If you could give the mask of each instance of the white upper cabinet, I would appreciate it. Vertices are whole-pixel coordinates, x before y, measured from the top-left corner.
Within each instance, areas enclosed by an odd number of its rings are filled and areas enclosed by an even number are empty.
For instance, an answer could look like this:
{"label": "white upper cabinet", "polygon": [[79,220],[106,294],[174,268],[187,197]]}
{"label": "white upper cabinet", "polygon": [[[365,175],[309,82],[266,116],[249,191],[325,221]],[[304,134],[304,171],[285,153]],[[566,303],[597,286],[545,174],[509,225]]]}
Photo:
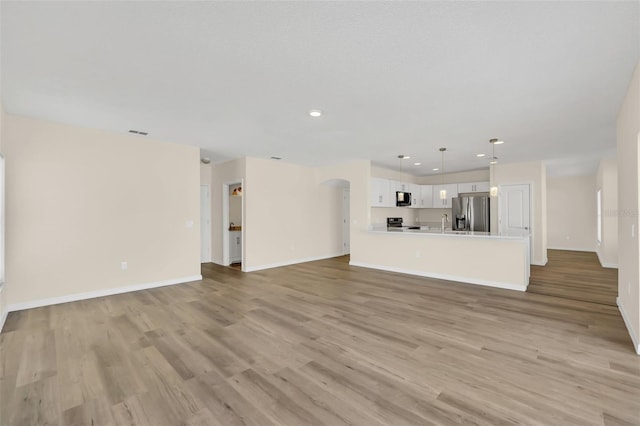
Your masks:
{"label": "white upper cabinet", "polygon": [[419,208],[433,208],[433,185],[420,185]]}
{"label": "white upper cabinet", "polygon": [[[433,204],[432,208],[451,208],[452,204],[451,199],[458,196],[458,184],[446,184],[444,185],[433,185],[433,191],[432,196]],[[440,190],[446,190],[446,199],[440,199]]]}
{"label": "white upper cabinet", "polygon": [[370,202],[372,207],[391,207],[395,206],[395,185],[393,189],[390,180],[379,178],[370,178]]}
{"label": "white upper cabinet", "polygon": [[411,194],[411,204],[410,208],[421,208],[421,185],[415,184],[409,184],[409,191]]}
{"label": "white upper cabinet", "polygon": [[404,182],[394,181],[390,181],[393,183],[394,193],[395,191],[406,192],[411,192],[410,190],[410,186],[411,184]]}
{"label": "white upper cabinet", "polygon": [[466,193],[485,192],[489,192],[490,188],[489,182],[482,181],[484,182],[480,182],[462,183],[458,184],[458,193]]}

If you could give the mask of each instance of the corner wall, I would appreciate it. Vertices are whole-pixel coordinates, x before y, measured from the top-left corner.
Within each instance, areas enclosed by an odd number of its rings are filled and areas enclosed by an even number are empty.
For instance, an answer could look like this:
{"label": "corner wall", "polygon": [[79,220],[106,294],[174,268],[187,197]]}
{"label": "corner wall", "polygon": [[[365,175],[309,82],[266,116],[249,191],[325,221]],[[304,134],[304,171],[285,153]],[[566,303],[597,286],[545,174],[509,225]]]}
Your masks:
{"label": "corner wall", "polygon": [[562,177],[548,177],[547,184],[548,248],[566,250],[587,251],[592,252],[596,251],[597,204],[596,199],[596,176],[564,176]]}
{"label": "corner wall", "polygon": [[[547,262],[547,218],[546,167],[542,161],[533,161],[533,162],[502,164],[496,164],[494,171],[494,180],[497,186],[512,184],[531,184],[531,197],[532,201],[531,208],[532,246],[531,263],[537,265],[545,265]],[[498,203],[493,202],[491,205],[491,229],[498,229]]]}
{"label": "corner wall", "polygon": [[618,191],[617,160],[613,159],[603,159],[599,164],[598,170],[596,176],[596,190],[600,189],[602,200],[602,215],[601,219],[602,229],[602,236],[600,244],[597,244],[596,251],[600,262],[603,267],[618,268]]}
{"label": "corner wall", "polygon": [[619,266],[618,283],[618,305],[634,344],[635,349],[640,355],[640,283],[638,226],[639,204],[638,193],[639,189],[638,178],[640,131],[640,62],[638,62],[632,77],[625,97],[617,117],[618,190],[618,207],[619,211],[618,222],[618,262]]}
{"label": "corner wall", "polygon": [[323,258],[338,256],[342,254],[342,188],[334,186],[324,185],[316,180],[316,169],[272,160],[253,158],[246,158],[246,178],[244,189],[244,250],[244,269],[250,271]]}
{"label": "corner wall", "polygon": [[[6,155],[7,244],[6,261],[7,300],[10,310],[14,310],[187,281],[200,278],[199,245],[199,150],[195,147],[157,141],[146,138],[71,126],[11,115],[5,115],[3,145]],[[121,262],[127,262],[127,269],[123,271]]]}

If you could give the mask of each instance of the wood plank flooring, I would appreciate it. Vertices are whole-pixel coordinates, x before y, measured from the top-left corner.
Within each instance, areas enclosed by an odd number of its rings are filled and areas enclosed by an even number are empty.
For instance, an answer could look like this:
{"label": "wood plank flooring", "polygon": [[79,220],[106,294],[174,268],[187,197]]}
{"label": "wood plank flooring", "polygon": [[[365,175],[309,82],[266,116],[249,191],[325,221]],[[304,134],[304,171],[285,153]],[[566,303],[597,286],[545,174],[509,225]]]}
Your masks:
{"label": "wood plank flooring", "polygon": [[592,252],[587,252],[556,250],[548,250],[548,263],[545,267],[532,265],[530,283],[527,290],[529,292],[613,306],[617,306],[616,302],[618,281],[618,270],[614,268],[605,268],[601,267],[596,254]]}
{"label": "wood plank flooring", "polygon": [[203,281],[11,313],[0,336],[0,425],[33,425],[434,425],[466,424],[481,425],[640,425],[640,358],[635,352],[616,307],[542,295],[476,286],[350,267],[346,256],[247,274],[211,264],[203,266]]}

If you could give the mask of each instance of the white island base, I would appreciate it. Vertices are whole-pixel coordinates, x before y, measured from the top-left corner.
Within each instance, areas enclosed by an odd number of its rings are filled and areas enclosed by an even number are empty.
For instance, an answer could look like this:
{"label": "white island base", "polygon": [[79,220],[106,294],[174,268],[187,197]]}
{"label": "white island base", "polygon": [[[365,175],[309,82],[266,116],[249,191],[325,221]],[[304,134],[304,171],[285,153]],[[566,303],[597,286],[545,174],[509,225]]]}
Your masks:
{"label": "white island base", "polygon": [[415,275],[514,290],[526,291],[529,281],[530,265],[528,236],[511,237],[473,233],[462,234],[427,232],[401,232],[384,230],[368,230],[362,241],[364,245],[357,250],[352,250],[351,265]]}

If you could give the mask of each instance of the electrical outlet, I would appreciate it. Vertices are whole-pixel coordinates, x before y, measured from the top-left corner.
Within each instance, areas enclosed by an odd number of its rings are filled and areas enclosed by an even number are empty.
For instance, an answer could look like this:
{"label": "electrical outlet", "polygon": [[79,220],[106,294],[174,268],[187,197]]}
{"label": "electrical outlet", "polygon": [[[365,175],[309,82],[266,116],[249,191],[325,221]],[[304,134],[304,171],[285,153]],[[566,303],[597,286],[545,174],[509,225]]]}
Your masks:
{"label": "electrical outlet", "polygon": [[121,270],[126,270],[128,269],[128,265],[126,261],[122,261],[121,264]]}

